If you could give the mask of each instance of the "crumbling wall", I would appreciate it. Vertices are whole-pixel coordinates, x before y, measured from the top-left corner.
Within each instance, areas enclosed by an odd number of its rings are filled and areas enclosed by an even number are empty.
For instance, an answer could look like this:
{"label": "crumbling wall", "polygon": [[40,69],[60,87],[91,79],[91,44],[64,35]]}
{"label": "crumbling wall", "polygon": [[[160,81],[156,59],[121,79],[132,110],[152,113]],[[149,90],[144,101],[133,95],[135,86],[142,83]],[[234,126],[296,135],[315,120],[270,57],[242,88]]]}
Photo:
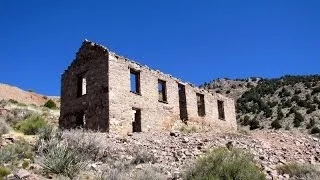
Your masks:
{"label": "crumbling wall", "polygon": [[[83,127],[89,129],[105,131],[109,131],[108,88],[108,51],[104,48],[87,41],[84,41],[76,56],[76,58],[68,68],[62,75],[61,82],[61,110],[59,122],[60,128],[75,128],[77,116],[83,114],[85,119]],[[78,96],[78,79],[82,76],[86,78],[86,89],[87,93],[84,95]]]}
{"label": "crumbling wall", "polygon": [[[235,105],[233,100],[218,94],[212,94],[207,91],[195,87],[189,84],[181,82],[180,80],[171,76],[124,58],[110,52],[109,57],[109,77],[110,121],[110,130],[118,132],[132,132],[132,108],[136,108],[141,109],[141,124],[143,132],[158,130],[170,130],[173,122],[176,121],[183,121],[186,123],[194,123],[210,127],[214,129],[226,131],[236,131]],[[181,84],[185,86],[187,113],[188,120],[180,120],[179,97],[179,92],[178,85]],[[137,94],[130,92],[130,68],[140,73],[140,85],[141,93]],[[160,79],[166,82],[167,102],[158,102],[158,80]],[[205,108],[205,117],[199,117],[198,112],[196,93],[203,94],[204,96]],[[225,119],[222,120],[218,118],[218,112],[217,101],[220,100],[224,102]]]}
{"label": "crumbling wall", "polygon": [[[188,124],[196,124],[209,127],[213,129],[227,131],[236,131],[235,105],[233,100],[218,94],[212,94],[207,91],[193,86],[169,75],[119,56],[109,51],[104,47],[91,42],[85,41],[77,54],[76,58],[62,76],[61,89],[61,116],[59,122],[61,128],[74,128],[77,124],[78,115],[82,113],[85,115],[85,123],[83,127],[96,130],[126,133],[142,129],[143,132],[162,130],[171,130],[174,122],[182,122]],[[130,72],[137,72],[139,75],[140,92],[136,93],[130,92]],[[77,94],[77,80],[79,76],[85,76],[87,84],[86,90],[88,94],[78,97]],[[199,115],[197,101],[197,93],[204,96],[205,116]],[[158,81],[165,82],[166,98],[165,102],[159,100]],[[186,105],[186,109],[180,110],[181,100],[179,103],[179,84],[185,87],[185,100],[181,101]],[[224,111],[224,119],[218,117],[218,100],[223,101]],[[137,118],[137,113],[141,117],[139,123],[133,123],[133,119]],[[141,128],[133,128],[134,124],[141,124]],[[180,116],[181,111],[184,115]]]}

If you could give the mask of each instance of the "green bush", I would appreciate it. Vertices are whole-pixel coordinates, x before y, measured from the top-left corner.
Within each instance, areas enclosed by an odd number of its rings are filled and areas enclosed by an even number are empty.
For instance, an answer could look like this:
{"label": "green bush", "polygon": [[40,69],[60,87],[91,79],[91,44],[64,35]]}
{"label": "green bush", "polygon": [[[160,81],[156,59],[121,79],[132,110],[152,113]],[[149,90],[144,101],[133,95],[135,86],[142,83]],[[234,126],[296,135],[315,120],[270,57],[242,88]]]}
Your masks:
{"label": "green bush", "polygon": [[254,119],[250,121],[250,130],[252,130],[260,128],[260,125],[258,120],[256,119]]}
{"label": "green bush", "polygon": [[241,150],[237,149],[233,149],[230,151],[225,148],[217,148],[201,157],[197,160],[194,166],[188,169],[184,175],[183,179],[190,180],[212,180],[216,179],[229,180],[233,179],[244,180],[254,179],[255,180],[266,180],[265,176],[253,162],[253,156]]}
{"label": "green bush", "polygon": [[277,119],[275,120],[271,123],[271,127],[275,129],[279,129],[282,128],[282,125],[281,125],[279,120]]}
{"label": "green bush", "polygon": [[277,167],[279,174],[289,174],[291,178],[296,179],[303,179],[316,180],[320,179],[320,173],[318,169],[317,171],[317,168],[311,165],[305,165],[293,163],[291,164],[286,164],[278,166]]}
{"label": "green bush", "polygon": [[14,126],[16,129],[22,132],[27,135],[35,135],[39,130],[40,129],[46,126],[47,124],[44,119],[39,116],[33,116],[35,115],[28,117],[27,119],[19,122]]}
{"label": "green bush", "polygon": [[320,133],[320,128],[316,127],[313,127],[311,130],[311,134],[315,134]]}
{"label": "green bush", "polygon": [[5,178],[6,177],[10,174],[10,170],[6,167],[1,167],[0,165],[0,180]]}
{"label": "green bush", "polygon": [[57,107],[55,102],[53,100],[49,99],[44,105],[46,107],[50,109],[53,109]]}

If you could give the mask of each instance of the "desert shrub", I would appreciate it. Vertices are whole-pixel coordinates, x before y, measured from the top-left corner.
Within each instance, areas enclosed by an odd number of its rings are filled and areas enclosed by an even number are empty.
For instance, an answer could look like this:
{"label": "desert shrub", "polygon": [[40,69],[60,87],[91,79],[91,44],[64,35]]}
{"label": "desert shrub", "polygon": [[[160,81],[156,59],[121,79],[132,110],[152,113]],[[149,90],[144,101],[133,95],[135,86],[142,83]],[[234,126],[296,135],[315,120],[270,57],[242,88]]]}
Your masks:
{"label": "desert shrub", "polygon": [[296,89],[294,93],[295,94],[297,95],[301,93],[302,91],[300,89]]}
{"label": "desert shrub", "polygon": [[154,154],[146,152],[147,151],[138,151],[134,158],[131,162],[131,164],[138,165],[138,164],[149,163],[155,163],[157,160],[155,156],[154,155]]}
{"label": "desert shrub", "polygon": [[64,131],[62,137],[65,142],[67,145],[69,147],[76,150],[76,151],[87,159],[95,160],[99,157],[98,156],[100,149],[101,140],[97,137],[97,133],[96,133],[89,131],[85,131],[81,129],[77,129],[73,130],[68,130]]}
{"label": "desert shrub", "polygon": [[18,101],[13,99],[9,99],[8,101],[13,104],[18,104],[19,102]]}
{"label": "desert shrub", "polygon": [[260,128],[260,125],[258,120],[256,119],[254,119],[250,121],[250,130],[252,130]]}
{"label": "desert shrub", "polygon": [[285,107],[290,108],[292,105],[291,100],[289,100],[285,101],[286,102],[282,105]]}
{"label": "desert shrub", "polygon": [[18,122],[14,127],[18,130],[22,132],[27,135],[35,135],[39,130],[40,129],[46,126],[47,123],[46,123],[44,119],[39,116],[37,116],[33,115],[25,120]]}
{"label": "desert shrub", "polygon": [[246,126],[250,124],[250,117],[247,115],[246,115],[243,120],[242,125]]}
{"label": "desert shrub", "polygon": [[305,100],[299,100],[297,103],[298,106],[303,107],[307,107],[307,101]]}
{"label": "desert shrub", "polygon": [[50,173],[61,174],[69,177],[70,178],[74,177],[76,174],[86,166],[86,164],[81,154],[78,153],[77,150],[71,148],[66,146],[57,144],[57,145],[52,148],[46,153],[44,155],[41,165],[42,166],[44,171]]}
{"label": "desert shrub", "polygon": [[313,127],[311,130],[311,134],[315,134],[320,133],[320,128],[316,127]]}
{"label": "desert shrub", "polygon": [[194,133],[198,132],[198,129],[194,126],[192,126],[182,125],[179,129],[180,132],[188,134],[189,133]]}
{"label": "desert shrub", "polygon": [[320,92],[320,87],[315,87],[317,88],[314,88],[311,94],[312,95],[313,95]]}
{"label": "desert shrub", "polygon": [[0,138],[2,134],[5,134],[9,132],[10,131],[10,127],[9,126],[4,119],[0,118]]}
{"label": "desert shrub", "polygon": [[316,123],[314,119],[315,118],[310,118],[309,122],[306,126],[307,130],[308,129],[312,128],[315,124]]}
{"label": "desert shrub", "polygon": [[10,174],[10,170],[6,167],[1,167],[0,165],[0,180],[4,179]]}
{"label": "desert shrub", "polygon": [[17,142],[16,143],[5,146],[4,147],[0,149],[0,165],[3,164],[11,162],[13,164],[19,160],[26,159],[30,159],[32,160],[34,156],[34,154],[32,150],[32,147],[26,142],[22,140],[21,140]]}
{"label": "desert shrub", "polygon": [[295,115],[293,123],[294,123],[294,127],[298,127],[302,124],[300,123],[304,121],[303,115],[302,117],[301,113],[297,112],[295,112]]}
{"label": "desert shrub", "polygon": [[153,167],[149,166],[148,166],[143,169],[139,170],[135,172],[134,171],[133,178],[133,179],[140,180],[166,180],[169,178],[163,174],[157,169]]}
{"label": "desert shrub", "polygon": [[202,157],[198,159],[193,167],[187,169],[184,175],[184,179],[188,180],[221,179],[236,179],[245,180],[249,179],[262,180],[266,179],[265,176],[253,162],[253,156],[241,150],[237,149],[233,149],[230,151],[225,148],[217,148],[212,151],[207,153]]}
{"label": "desert shrub", "polygon": [[289,174],[291,178],[292,177],[300,179],[304,179],[317,180],[320,178],[320,172],[315,166],[309,165],[305,165],[293,163],[291,164],[286,164],[278,166],[277,167],[277,171],[281,174]]}
{"label": "desert shrub", "polygon": [[40,129],[39,129],[38,133],[39,137],[37,138],[42,139],[45,141],[49,141],[52,137],[53,138],[56,132],[53,125],[49,124],[46,124],[45,126]]}
{"label": "desert shrub", "polygon": [[53,100],[49,99],[44,105],[46,107],[50,109],[53,109],[57,107],[55,102]]}
{"label": "desert shrub", "polygon": [[282,125],[281,125],[279,120],[277,119],[275,120],[271,123],[271,127],[275,129],[279,129],[282,128]]}
{"label": "desert shrub", "polygon": [[296,102],[300,101],[300,97],[298,95],[294,95],[291,99],[291,102]]}
{"label": "desert shrub", "polygon": [[290,129],[290,125],[288,123],[285,127],[285,130],[289,131]]}
{"label": "desert shrub", "polygon": [[284,115],[282,111],[282,107],[280,106],[278,106],[277,111],[277,120],[279,120],[283,119]]}

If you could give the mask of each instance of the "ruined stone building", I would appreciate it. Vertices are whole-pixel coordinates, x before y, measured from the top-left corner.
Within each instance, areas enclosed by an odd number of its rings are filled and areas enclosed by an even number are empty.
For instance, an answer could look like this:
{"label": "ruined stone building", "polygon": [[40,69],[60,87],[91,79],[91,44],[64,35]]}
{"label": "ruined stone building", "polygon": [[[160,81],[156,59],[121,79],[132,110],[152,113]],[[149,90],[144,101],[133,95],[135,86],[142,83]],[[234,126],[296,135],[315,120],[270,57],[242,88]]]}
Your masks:
{"label": "ruined stone building", "polygon": [[105,47],[86,40],[83,43],[70,66],[63,72],[61,80],[61,112],[59,122],[60,128],[73,128],[79,126],[89,129],[111,132],[143,132],[167,129],[171,127],[174,122],[183,122],[187,124],[193,123],[208,126],[214,129],[220,129],[230,131],[236,130],[236,121],[234,100],[226,97],[220,94],[213,94],[203,89],[200,89],[171,76],[129,60],[110,51]]}

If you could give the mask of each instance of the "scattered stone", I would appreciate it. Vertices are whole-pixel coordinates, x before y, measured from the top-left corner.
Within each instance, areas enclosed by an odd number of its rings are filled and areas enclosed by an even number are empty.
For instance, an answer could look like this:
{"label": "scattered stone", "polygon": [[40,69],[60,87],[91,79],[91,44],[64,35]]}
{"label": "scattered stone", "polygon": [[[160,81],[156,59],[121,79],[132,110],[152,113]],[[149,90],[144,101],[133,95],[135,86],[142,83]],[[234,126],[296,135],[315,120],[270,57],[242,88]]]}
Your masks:
{"label": "scattered stone", "polygon": [[229,150],[233,149],[233,145],[231,141],[229,141],[226,145],[226,146]]}
{"label": "scattered stone", "polygon": [[16,172],[15,176],[20,179],[24,179],[29,178],[31,174],[26,170],[24,169],[19,169],[17,173]]}
{"label": "scattered stone", "polygon": [[184,143],[188,143],[189,142],[189,138],[185,137],[184,137],[182,141]]}
{"label": "scattered stone", "polygon": [[176,131],[171,131],[170,134],[170,136],[178,137],[179,135],[180,134]]}

